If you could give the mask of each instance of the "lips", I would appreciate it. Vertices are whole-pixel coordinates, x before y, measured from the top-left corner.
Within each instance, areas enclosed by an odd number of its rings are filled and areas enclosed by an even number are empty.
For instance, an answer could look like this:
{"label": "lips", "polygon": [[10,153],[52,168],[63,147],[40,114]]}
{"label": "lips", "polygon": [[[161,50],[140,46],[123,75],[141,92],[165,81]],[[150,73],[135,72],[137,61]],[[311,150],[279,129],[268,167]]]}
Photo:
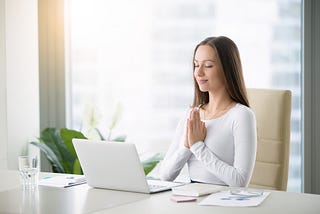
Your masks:
{"label": "lips", "polygon": [[204,84],[209,80],[196,80],[198,81],[198,84],[202,85],[200,84]]}

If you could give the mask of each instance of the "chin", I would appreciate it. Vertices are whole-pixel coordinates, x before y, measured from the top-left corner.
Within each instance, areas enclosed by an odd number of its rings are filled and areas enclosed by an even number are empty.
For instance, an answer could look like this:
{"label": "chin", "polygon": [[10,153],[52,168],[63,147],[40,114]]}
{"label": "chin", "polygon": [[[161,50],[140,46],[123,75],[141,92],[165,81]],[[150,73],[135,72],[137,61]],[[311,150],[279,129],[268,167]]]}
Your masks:
{"label": "chin", "polygon": [[208,92],[208,89],[204,88],[200,88],[198,89],[202,92]]}

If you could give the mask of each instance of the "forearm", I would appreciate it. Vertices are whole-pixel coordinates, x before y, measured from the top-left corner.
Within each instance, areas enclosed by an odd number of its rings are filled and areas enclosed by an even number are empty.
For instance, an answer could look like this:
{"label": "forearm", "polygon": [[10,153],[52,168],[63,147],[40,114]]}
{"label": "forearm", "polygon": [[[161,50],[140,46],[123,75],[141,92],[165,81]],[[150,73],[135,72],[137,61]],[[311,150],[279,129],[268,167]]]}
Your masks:
{"label": "forearm", "polygon": [[192,154],[190,150],[188,148],[181,146],[173,153],[168,153],[164,159],[161,163],[160,169],[159,176],[161,180],[173,181],[179,174],[181,170],[184,166]]}
{"label": "forearm", "polygon": [[202,142],[198,142],[193,145],[190,149],[197,159],[202,162],[208,171],[209,171],[226,184],[230,186],[243,186],[241,187],[247,186],[250,180],[251,174],[253,169],[255,156],[252,151],[253,157],[249,157],[251,152],[249,150],[247,156],[245,153],[241,162],[237,162],[234,166],[230,165],[225,162],[221,160]]}

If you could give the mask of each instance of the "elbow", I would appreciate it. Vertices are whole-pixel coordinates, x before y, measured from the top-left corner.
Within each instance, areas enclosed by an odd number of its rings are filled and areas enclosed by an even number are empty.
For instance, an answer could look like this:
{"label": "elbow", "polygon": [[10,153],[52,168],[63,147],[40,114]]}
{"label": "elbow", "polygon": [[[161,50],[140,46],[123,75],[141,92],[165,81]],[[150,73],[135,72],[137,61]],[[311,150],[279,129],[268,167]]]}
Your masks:
{"label": "elbow", "polygon": [[233,176],[233,180],[232,178],[228,183],[229,186],[236,187],[247,187],[249,183],[250,179],[250,176],[245,175],[240,173],[236,173],[236,174],[237,175]]}
{"label": "elbow", "polygon": [[174,180],[170,174],[168,169],[167,169],[163,166],[161,166],[159,171],[159,175],[158,176],[160,180],[168,181],[172,181]]}
{"label": "elbow", "polygon": [[167,181],[173,181],[173,180],[169,175],[165,174],[160,174],[159,177],[160,180]]}
{"label": "elbow", "polygon": [[239,181],[233,181],[228,184],[230,187],[247,187],[248,185],[248,183],[247,182]]}

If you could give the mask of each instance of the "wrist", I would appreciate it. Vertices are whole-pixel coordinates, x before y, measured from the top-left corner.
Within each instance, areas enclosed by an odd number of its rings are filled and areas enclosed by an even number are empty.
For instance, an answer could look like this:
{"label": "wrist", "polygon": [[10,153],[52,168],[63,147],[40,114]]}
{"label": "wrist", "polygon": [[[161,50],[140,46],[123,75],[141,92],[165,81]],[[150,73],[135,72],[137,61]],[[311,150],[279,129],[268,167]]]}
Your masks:
{"label": "wrist", "polygon": [[193,152],[198,149],[198,148],[203,146],[204,144],[204,142],[202,141],[198,141],[196,142],[192,145],[190,146],[190,150]]}
{"label": "wrist", "polygon": [[189,141],[192,143],[189,143],[189,147],[190,147],[195,144],[199,142],[203,142],[203,140],[196,140],[192,141]]}

